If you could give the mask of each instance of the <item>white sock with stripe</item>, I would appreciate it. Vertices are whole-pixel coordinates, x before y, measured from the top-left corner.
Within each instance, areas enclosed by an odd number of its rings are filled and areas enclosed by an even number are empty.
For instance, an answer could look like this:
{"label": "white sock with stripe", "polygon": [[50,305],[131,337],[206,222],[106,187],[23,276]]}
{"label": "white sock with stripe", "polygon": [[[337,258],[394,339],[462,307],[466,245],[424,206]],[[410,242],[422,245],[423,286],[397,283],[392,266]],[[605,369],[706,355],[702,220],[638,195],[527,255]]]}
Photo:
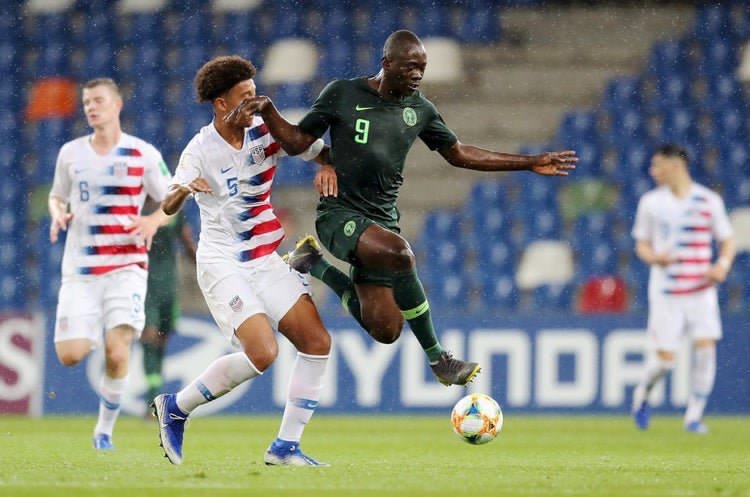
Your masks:
{"label": "white sock with stripe", "polygon": [[648,356],[646,361],[644,374],[641,381],[634,390],[633,395],[632,410],[635,411],[639,409],[643,401],[647,401],[650,393],[654,386],[670,371],[674,368],[674,361],[665,361],[660,358],[656,352],[647,352]]}
{"label": "white sock with stripe", "polygon": [[243,351],[220,357],[208,366],[199,376],[177,393],[176,400],[177,405],[185,414],[189,414],[197,407],[224,395],[240,384],[261,374]]}
{"label": "white sock with stripe", "polygon": [[288,396],[278,436],[282,440],[294,442],[300,442],[305,426],[311,418],[318,403],[323,385],[323,378],[329,356],[317,356],[305,354],[298,352],[294,367],[291,373],[288,390]]}
{"label": "white sock with stripe", "polygon": [[103,433],[111,436],[114,428],[115,423],[120,413],[121,399],[128,382],[128,377],[117,379],[111,378],[105,373],[102,377],[100,382],[99,395],[100,399],[99,406],[98,419],[94,431],[95,434]]}
{"label": "white sock with stripe", "polygon": [[716,347],[714,345],[706,347],[697,347],[694,352],[693,361],[691,368],[692,390],[687,406],[684,419],[685,424],[696,421],[700,421],[702,417],[709,397],[712,391],[714,383],[716,371]]}

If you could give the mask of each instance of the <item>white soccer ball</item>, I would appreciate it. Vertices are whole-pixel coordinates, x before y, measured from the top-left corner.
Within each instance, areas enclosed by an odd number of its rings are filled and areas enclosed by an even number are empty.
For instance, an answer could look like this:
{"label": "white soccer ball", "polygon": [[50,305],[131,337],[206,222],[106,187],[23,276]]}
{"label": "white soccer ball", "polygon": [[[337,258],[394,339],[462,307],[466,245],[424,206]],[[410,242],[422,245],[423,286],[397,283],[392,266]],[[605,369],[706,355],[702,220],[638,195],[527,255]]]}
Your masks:
{"label": "white soccer ball", "polygon": [[501,430],[503,423],[503,415],[499,404],[490,396],[480,393],[472,393],[462,398],[454,405],[451,415],[451,422],[454,432],[465,442],[475,445],[485,444],[493,440]]}

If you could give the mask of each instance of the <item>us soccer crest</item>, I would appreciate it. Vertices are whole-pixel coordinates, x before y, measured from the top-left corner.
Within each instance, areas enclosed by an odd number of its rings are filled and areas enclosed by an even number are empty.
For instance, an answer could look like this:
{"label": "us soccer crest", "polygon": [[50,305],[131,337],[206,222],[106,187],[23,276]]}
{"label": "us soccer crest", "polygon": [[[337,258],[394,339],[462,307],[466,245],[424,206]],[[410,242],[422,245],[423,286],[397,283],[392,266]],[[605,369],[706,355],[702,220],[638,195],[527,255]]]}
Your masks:
{"label": "us soccer crest", "polygon": [[127,163],[123,162],[115,162],[112,167],[114,176],[119,178],[127,176],[128,171],[128,167]]}
{"label": "us soccer crest", "polygon": [[250,155],[252,159],[254,164],[260,164],[266,159],[264,148],[262,145],[255,145],[250,148]]}
{"label": "us soccer crest", "polygon": [[240,312],[242,309],[244,304],[242,300],[239,296],[240,295],[235,295],[231,300],[229,304],[231,309],[235,312]]}

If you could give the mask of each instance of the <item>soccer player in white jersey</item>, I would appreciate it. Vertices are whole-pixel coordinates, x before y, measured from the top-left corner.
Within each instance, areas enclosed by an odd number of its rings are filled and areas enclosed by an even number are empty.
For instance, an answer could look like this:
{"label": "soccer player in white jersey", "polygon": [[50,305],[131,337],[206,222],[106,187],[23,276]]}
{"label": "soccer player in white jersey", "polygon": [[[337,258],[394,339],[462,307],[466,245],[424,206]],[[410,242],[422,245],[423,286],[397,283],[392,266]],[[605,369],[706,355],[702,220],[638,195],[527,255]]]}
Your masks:
{"label": "soccer player in white jersey", "polygon": [[59,151],[48,205],[51,218],[50,241],[56,243],[61,230],[67,231],[62,266],[62,282],[59,295],[54,336],[56,354],[64,366],[75,366],[101,343],[104,329],[105,367],[99,389],[100,400],[98,421],[94,430],[94,448],[103,450],[112,449],[112,433],[120,408],[120,400],[127,383],[131,341],[139,335],[145,323],[143,304],[147,283],[147,249],[156,230],[168,217],[161,211],[141,217],[141,209],[147,195],[159,202],[164,198],[169,182],[169,172],[159,152],[151,144],[121,131],[120,114],[123,103],[117,84],[109,78],[98,78],[85,83],[82,92],[84,113],[93,133],[65,143]]}
{"label": "soccer player in white jersey", "polygon": [[[684,430],[695,433],[707,433],[708,429],[702,420],[704,409],[713,387],[716,370],[716,343],[722,335],[716,285],[725,280],[735,256],[735,245],[731,226],[722,200],[719,195],[692,180],[688,167],[689,160],[686,151],[678,146],[670,144],[661,146],[652,157],[650,173],[657,184],[656,188],[644,194],[639,202],[632,234],[636,242],[636,255],[650,267],[649,287],[648,344],[644,375],[633,394],[632,415],[638,428],[647,430],[650,418],[649,395],[656,383],[673,369],[675,352],[684,333],[692,340],[694,350],[691,365],[691,391],[684,417]],[[712,245],[714,241],[718,244],[719,256],[713,260]]]}
{"label": "soccer player in white jersey", "polygon": [[[218,358],[193,381],[177,393],[158,395],[154,401],[154,412],[159,422],[161,442],[166,456],[172,464],[181,464],[184,423],[194,409],[225,394],[238,385],[263,373],[275,360],[278,350],[274,328],[288,338],[298,351],[288,387],[288,395],[278,437],[267,449],[263,460],[270,465],[320,466],[325,465],[304,454],[299,446],[303,431],[318,404],[331,341],[312,300],[305,278],[283,261],[276,251],[285,234],[270,202],[271,188],[281,148],[269,133],[263,120],[246,111],[232,112],[245,99],[255,95],[255,66],[239,56],[222,56],[207,62],[197,73],[195,83],[198,99],[212,104],[214,120],[199,131],[183,151],[168,194],[161,207],[168,215],[177,212],[189,196],[193,196],[200,209],[201,229],[196,257],[198,282],[211,313],[223,334],[243,350]],[[318,140],[301,156],[307,160],[315,159],[322,163],[324,144]]]}

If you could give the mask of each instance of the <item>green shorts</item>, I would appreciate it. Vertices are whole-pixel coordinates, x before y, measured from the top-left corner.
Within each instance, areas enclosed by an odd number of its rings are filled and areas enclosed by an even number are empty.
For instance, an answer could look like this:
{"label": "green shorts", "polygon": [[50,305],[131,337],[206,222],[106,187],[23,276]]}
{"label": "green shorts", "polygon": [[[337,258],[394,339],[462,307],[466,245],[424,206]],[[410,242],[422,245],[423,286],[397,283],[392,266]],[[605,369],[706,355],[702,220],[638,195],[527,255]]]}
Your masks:
{"label": "green shorts", "polygon": [[176,293],[152,291],[148,289],[144,306],[145,312],[145,326],[151,326],[157,328],[157,330],[163,333],[169,333],[174,330],[177,318],[179,315],[179,307]]}
{"label": "green shorts", "polygon": [[[329,209],[323,212],[319,211],[315,223],[317,235],[322,245],[337,258],[351,264],[350,275],[354,283],[366,283],[390,287],[392,286],[392,278],[390,272],[382,270],[363,267],[356,256],[356,249],[360,236],[370,225],[379,224],[356,211],[344,209]],[[384,227],[398,233],[398,226],[390,227]]]}

